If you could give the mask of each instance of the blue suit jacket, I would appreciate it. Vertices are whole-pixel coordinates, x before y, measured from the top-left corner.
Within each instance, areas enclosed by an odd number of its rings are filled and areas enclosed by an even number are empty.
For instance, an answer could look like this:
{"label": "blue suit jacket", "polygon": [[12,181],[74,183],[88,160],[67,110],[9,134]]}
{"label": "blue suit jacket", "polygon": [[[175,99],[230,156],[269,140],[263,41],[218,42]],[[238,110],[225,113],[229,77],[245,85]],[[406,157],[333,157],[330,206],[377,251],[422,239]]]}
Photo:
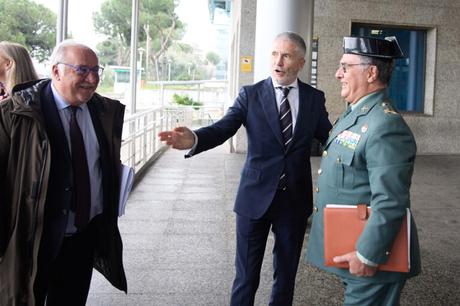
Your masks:
{"label": "blue suit jacket", "polygon": [[300,81],[298,82],[299,90],[299,110],[292,141],[286,150],[284,146],[280,126],[275,94],[271,77],[252,85],[243,87],[235,101],[223,118],[214,124],[194,131],[198,137],[198,143],[194,154],[210,149],[221,144],[236,133],[240,126],[245,125],[248,143],[247,158],[241,173],[241,178],[234,209],[240,215],[255,219],[259,218],[266,212],[274,197],[280,176],[285,168],[288,182],[288,191],[292,200],[289,206],[294,214],[303,214],[307,217],[311,214],[312,206],[312,190],[310,161],[309,157],[312,139],[316,138],[322,143],[326,142],[331,126],[325,106],[324,93]]}

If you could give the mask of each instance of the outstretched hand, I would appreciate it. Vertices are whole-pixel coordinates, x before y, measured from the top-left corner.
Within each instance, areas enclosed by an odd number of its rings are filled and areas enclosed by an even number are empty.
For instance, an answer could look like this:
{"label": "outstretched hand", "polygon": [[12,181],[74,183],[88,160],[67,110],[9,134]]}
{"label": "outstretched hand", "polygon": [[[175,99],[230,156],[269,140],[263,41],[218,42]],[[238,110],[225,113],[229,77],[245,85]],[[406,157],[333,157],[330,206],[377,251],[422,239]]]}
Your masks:
{"label": "outstretched hand", "polygon": [[348,263],[349,267],[349,272],[354,275],[357,276],[365,276],[369,277],[374,275],[377,271],[377,268],[365,264],[357,257],[356,252],[357,251],[355,251],[343,255],[334,257],[333,260],[336,263]]}
{"label": "outstretched hand", "polygon": [[159,139],[164,142],[168,145],[173,147],[171,148],[182,150],[189,149],[193,147],[195,141],[193,133],[189,128],[185,127],[177,127],[170,131],[163,131],[158,134]]}

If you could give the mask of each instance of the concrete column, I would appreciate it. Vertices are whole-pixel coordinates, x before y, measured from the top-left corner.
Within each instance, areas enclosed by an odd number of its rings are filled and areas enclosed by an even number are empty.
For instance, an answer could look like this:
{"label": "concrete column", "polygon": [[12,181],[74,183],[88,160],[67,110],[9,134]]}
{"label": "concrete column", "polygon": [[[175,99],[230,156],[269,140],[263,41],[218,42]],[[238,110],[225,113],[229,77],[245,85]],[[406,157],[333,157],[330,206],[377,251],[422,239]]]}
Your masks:
{"label": "concrete column", "polygon": [[299,76],[302,81],[310,83],[311,67],[311,50],[312,46],[311,42],[313,33],[313,22],[314,0],[257,0],[256,27],[255,43],[254,76],[254,82],[264,79],[271,75],[270,49],[271,50],[273,41],[277,34],[287,31],[295,32],[303,37],[307,46],[306,62],[303,70]]}
{"label": "concrete column", "polygon": [[[256,0],[233,0],[232,5],[232,25],[231,42],[229,84],[229,105],[233,104],[234,99],[236,98],[242,86],[252,84],[254,79],[254,69],[252,68],[246,71],[242,71],[241,66],[241,59],[244,57],[254,58],[255,34],[256,4]],[[242,126],[233,138],[229,139],[229,148],[230,152],[239,153],[245,153],[247,149],[246,130]]]}

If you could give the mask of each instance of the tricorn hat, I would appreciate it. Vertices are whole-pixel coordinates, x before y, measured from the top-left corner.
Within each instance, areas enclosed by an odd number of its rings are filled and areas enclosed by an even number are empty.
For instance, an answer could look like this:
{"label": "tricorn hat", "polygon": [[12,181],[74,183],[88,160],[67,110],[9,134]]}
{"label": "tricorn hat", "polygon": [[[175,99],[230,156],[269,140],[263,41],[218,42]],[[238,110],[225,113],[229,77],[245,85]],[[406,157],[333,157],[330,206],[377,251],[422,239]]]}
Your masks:
{"label": "tricorn hat", "polygon": [[385,37],[385,39],[380,38],[368,37],[344,37],[343,42],[343,50],[344,54],[353,54],[388,59],[399,58],[403,58],[404,55],[396,39],[393,35],[392,37]]}

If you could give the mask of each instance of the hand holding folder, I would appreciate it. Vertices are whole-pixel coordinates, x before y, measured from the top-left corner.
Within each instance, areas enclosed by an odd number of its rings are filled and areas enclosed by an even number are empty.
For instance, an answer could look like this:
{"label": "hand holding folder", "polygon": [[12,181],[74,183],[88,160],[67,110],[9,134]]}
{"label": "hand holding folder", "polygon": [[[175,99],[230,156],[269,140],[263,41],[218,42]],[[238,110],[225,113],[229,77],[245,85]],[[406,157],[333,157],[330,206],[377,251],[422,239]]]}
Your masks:
{"label": "hand holding folder", "polygon": [[[325,265],[328,266],[343,268],[348,268],[347,263],[334,263],[333,257],[356,251],[355,246],[364,228],[371,211],[371,209],[364,204],[360,204],[356,206],[350,205],[338,205],[328,204],[324,210],[324,251]],[[378,266],[379,270],[398,272],[409,272],[410,266],[410,249],[409,245],[410,241],[410,212],[407,208],[407,213],[402,224],[394,243],[389,257],[386,263]]]}

